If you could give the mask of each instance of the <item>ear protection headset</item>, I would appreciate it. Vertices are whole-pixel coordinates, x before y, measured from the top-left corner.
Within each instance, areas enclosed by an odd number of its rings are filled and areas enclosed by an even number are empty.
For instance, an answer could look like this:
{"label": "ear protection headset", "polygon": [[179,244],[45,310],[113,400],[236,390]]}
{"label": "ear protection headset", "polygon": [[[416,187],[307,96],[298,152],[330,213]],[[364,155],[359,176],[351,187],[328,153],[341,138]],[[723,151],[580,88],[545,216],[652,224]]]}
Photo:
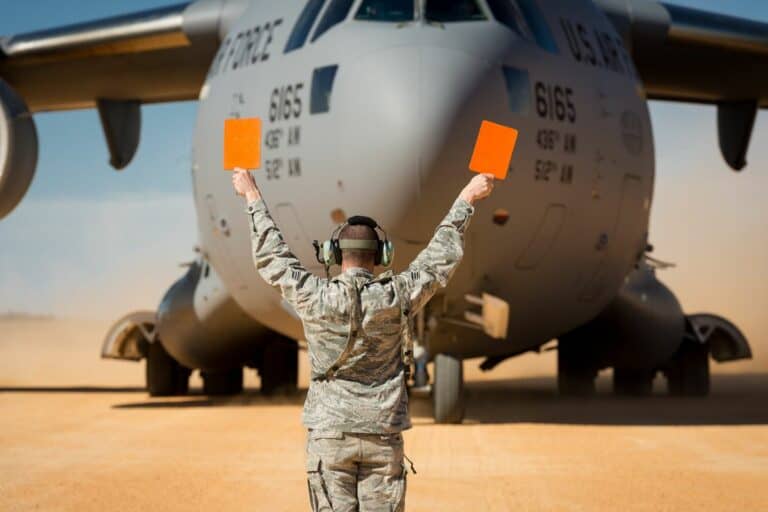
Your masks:
{"label": "ear protection headset", "polygon": [[[375,251],[374,264],[386,267],[392,263],[394,248],[392,242],[388,240],[386,232],[371,217],[361,216],[352,216],[345,222],[334,229],[330,239],[319,244],[317,240],[313,241],[317,259],[321,263],[328,267],[341,264],[343,249],[369,250]],[[376,240],[367,240],[339,239],[338,235],[346,225],[365,225],[371,227],[376,235]],[[377,228],[385,236],[383,241],[376,232]]]}

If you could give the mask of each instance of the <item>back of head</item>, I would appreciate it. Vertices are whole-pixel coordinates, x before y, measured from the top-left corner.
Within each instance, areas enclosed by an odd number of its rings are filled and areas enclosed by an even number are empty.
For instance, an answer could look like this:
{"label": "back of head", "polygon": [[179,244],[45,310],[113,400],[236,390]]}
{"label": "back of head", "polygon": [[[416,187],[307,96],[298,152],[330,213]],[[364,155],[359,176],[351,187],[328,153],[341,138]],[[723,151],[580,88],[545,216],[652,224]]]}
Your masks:
{"label": "back of head", "polygon": [[[350,264],[355,266],[368,267],[373,268],[376,252],[372,250],[352,249],[342,249],[342,261],[348,265]],[[339,240],[345,239],[352,240],[369,240],[378,241],[379,237],[374,228],[367,225],[359,224],[355,225],[347,225],[341,231],[338,236]]]}

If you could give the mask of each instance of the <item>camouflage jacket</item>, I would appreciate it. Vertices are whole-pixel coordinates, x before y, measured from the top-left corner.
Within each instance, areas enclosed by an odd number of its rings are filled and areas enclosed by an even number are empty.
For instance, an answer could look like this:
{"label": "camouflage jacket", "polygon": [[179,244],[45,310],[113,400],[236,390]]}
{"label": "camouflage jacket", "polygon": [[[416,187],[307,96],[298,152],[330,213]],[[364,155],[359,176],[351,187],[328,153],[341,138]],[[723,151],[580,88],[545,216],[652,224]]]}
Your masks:
{"label": "camouflage jacket", "polygon": [[[398,274],[388,271],[376,276],[364,268],[352,268],[330,279],[318,277],[307,270],[292,253],[268,211],[263,198],[247,204],[246,210],[250,218],[253,262],[261,277],[278,290],[302,320],[309,353],[312,375],[302,414],[303,424],[310,429],[368,433],[385,433],[398,432],[411,427],[403,361],[401,354],[405,320],[421,309],[440,287],[445,287],[463,256],[464,234],[474,209],[467,201],[458,198],[435,231],[431,240],[404,272]],[[330,379],[324,376],[335,363],[340,363]]]}

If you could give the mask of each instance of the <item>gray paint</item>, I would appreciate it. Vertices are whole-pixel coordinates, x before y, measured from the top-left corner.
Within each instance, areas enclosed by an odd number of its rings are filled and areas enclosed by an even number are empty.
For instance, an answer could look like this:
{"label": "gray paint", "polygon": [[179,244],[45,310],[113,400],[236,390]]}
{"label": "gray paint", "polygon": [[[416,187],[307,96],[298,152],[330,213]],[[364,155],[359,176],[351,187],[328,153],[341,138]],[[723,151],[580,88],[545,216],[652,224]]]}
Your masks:
{"label": "gray paint", "polygon": [[[196,276],[183,277],[161,306],[161,318],[186,318],[188,325],[170,320],[161,326],[173,355],[186,364],[201,367],[232,363],[233,354],[246,354],[253,343],[241,330],[228,336],[226,319],[245,312],[262,336],[269,330],[300,339],[302,326],[253,268],[243,200],[233,194],[229,173],[221,171],[223,119],[230,117],[260,116],[266,141],[271,130],[283,130],[279,149],[262,144],[263,167],[277,159],[301,158],[301,174],[290,176],[287,163],[275,180],[262,168],[256,177],[294,252],[311,269],[319,273],[308,239],[324,239],[332,229],[331,211],[370,215],[388,230],[397,247],[394,270],[402,270],[424,244],[470,174],[466,169],[480,121],[486,119],[517,127],[521,134],[509,176],[478,208],[467,236],[467,253],[436,313],[445,316],[428,335],[431,352],[447,351],[466,357],[522,353],[592,320],[625,289],[625,280],[645,250],[654,176],[654,150],[646,96],[708,102],[741,96],[764,100],[767,66],[752,66],[757,54],[766,54],[759,23],[742,35],[732,20],[708,18],[706,26],[694,34],[691,15],[646,0],[552,0],[542,11],[559,52],[548,51],[493,20],[483,2],[490,21],[466,23],[379,23],[348,20],[286,55],[281,52],[305,0],[200,0],[139,24],[140,12],[124,26],[113,19],[103,23],[113,41],[133,41],[151,45],[138,54],[117,43],[107,59],[90,55],[103,47],[91,28],[82,34],[72,28],[54,33],[88,51],[74,56],[72,44],[52,45],[51,33],[3,41],[0,74],[26,99],[32,111],[92,107],[99,98],[148,102],[200,98],[193,145],[192,175],[201,250]],[[463,318],[465,294],[486,291],[510,302],[509,339],[498,341],[449,320]],[[626,43],[638,68],[619,49],[610,65],[590,66],[576,60],[568,49],[585,43],[566,38],[562,18]],[[537,83],[570,88],[576,116],[572,124],[537,115]],[[338,64],[328,112],[309,114],[311,81],[314,68]],[[302,83],[300,117],[270,121],[272,93]],[[269,59],[255,57],[233,69],[249,29],[265,30],[272,27]],[[556,130],[561,136],[557,150],[543,149],[536,137],[540,130]],[[501,227],[490,220],[496,208],[508,210],[510,220]],[[300,143],[287,146],[289,127],[301,125]],[[730,72],[730,80],[712,79],[711,64]],[[528,98],[508,97],[528,77]],[[575,152],[567,152],[562,143],[567,134],[576,137]],[[557,161],[559,173],[547,173],[539,161]],[[205,263],[214,269],[208,282],[198,277]],[[518,69],[510,86],[502,67]],[[60,86],[53,90],[46,84],[55,75]],[[562,164],[571,165],[574,171],[565,177]]]}

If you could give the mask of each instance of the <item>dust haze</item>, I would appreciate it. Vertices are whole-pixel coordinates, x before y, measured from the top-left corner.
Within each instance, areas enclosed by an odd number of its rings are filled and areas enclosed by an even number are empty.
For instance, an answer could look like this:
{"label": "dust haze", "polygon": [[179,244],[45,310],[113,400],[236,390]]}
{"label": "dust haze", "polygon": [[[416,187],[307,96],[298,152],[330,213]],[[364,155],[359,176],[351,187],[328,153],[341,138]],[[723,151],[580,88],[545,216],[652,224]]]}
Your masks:
{"label": "dust haze", "polygon": [[[261,397],[257,373],[247,369],[243,395],[213,399],[201,395],[198,372],[193,373],[189,397],[149,398],[144,390],[144,363],[99,359],[101,341],[113,321],[131,310],[155,309],[166,288],[185,271],[177,264],[191,260],[197,236],[193,206],[189,197],[84,201],[24,202],[14,214],[18,222],[4,226],[0,262],[0,310],[54,313],[55,318],[5,317],[0,322],[0,510],[189,510],[193,509],[294,511],[307,509],[300,413],[308,378],[306,353],[300,352],[300,393],[292,397]],[[466,362],[468,411],[464,425],[434,425],[426,397],[412,397],[413,429],[406,432],[406,453],[414,460],[418,474],[408,476],[408,510],[526,510],[547,511],[768,510],[768,318],[768,255],[767,148],[755,143],[748,157],[753,164],[739,175],[726,170],[716,149],[714,113],[704,138],[685,156],[659,158],[651,223],[653,256],[679,264],[658,274],[679,298],[686,312],[713,312],[729,318],[744,331],[755,353],[751,361],[713,365],[712,396],[705,399],[664,397],[663,380],[657,377],[654,397],[640,400],[614,398],[610,393],[610,371],[598,378],[598,396],[590,401],[557,397],[555,351],[527,355],[506,361],[487,374],[477,370],[478,359]],[[672,148],[690,143],[691,134],[656,125],[657,148],[662,155],[673,155]],[[44,237],[30,227],[43,222],[56,224]],[[759,115],[755,134],[766,134],[766,115]],[[684,118],[690,109],[658,106]]]}

